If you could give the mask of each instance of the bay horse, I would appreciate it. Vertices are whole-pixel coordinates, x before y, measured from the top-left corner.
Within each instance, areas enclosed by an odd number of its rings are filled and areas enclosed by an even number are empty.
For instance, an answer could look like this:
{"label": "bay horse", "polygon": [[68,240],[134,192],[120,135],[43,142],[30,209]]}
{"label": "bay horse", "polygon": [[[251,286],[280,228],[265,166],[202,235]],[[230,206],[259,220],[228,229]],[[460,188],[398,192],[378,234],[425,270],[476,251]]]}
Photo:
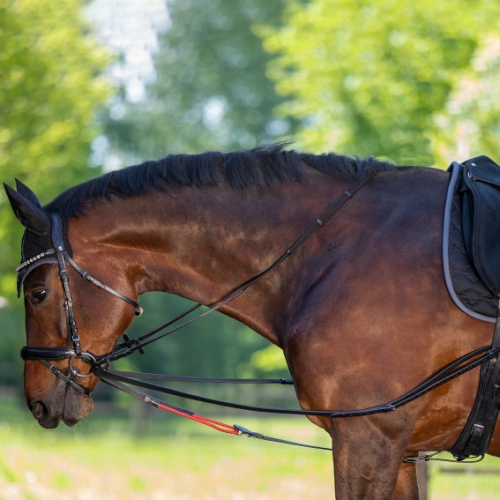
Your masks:
{"label": "bay horse", "polygon": [[[17,191],[5,186],[16,217],[24,224],[23,259],[31,257],[18,285],[24,285],[27,346],[64,349],[71,322],[78,325],[77,339],[83,351],[103,355],[111,351],[138,311],[137,297],[149,291],[166,291],[210,306],[267,267],[355,180],[374,175],[331,219],[277,269],[220,309],[283,349],[301,408],[321,410],[368,407],[396,398],[465,353],[491,343],[492,325],[463,313],[451,300],[443,279],[441,249],[444,202],[450,174],[434,168],[400,167],[370,158],[364,160],[332,154],[315,155],[285,150],[281,144],[242,152],[175,155],[109,173],[64,192],[43,208],[31,190],[18,181]],[[418,499],[415,463],[402,463],[402,458],[426,450],[446,450],[452,447],[466,423],[479,383],[476,369],[390,413],[338,420],[319,416],[308,417],[332,437],[336,499]],[[68,384],[34,359],[25,361],[25,396],[34,417],[45,428],[54,428],[62,421],[71,427],[93,410],[91,394],[98,380],[93,374]],[[78,265],[109,286],[108,290],[91,286],[70,266],[64,284],[71,293],[71,316],[64,307],[66,296],[54,255],[44,254],[53,245],[48,241],[56,213],[62,222],[61,237]],[[488,452],[500,457],[500,430],[495,431]],[[71,367],[86,375],[91,368],[77,357]],[[50,363],[71,379],[66,359]]]}

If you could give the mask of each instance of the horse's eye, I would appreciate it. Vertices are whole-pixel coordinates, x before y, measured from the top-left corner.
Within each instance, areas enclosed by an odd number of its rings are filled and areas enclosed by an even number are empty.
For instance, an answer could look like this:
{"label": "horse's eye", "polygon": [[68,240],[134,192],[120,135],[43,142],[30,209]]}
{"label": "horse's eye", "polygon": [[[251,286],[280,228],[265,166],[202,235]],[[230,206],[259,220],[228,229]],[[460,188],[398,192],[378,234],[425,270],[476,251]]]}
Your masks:
{"label": "horse's eye", "polygon": [[44,301],[47,295],[47,291],[45,290],[38,290],[31,293],[31,298],[33,303],[35,304],[39,304]]}

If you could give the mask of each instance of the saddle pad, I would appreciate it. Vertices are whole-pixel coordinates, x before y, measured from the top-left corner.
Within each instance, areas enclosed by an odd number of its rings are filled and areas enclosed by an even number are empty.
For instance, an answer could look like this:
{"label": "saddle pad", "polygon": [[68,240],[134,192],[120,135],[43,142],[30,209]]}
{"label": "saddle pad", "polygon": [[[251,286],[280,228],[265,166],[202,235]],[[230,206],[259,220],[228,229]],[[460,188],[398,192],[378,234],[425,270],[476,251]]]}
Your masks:
{"label": "saddle pad", "polygon": [[474,318],[495,323],[497,311],[497,300],[481,281],[476,272],[467,254],[462,229],[462,197],[461,197],[463,165],[453,162],[448,169],[451,173],[447,195],[444,214],[443,241],[443,257],[444,275],[449,294],[456,305],[463,311]]}

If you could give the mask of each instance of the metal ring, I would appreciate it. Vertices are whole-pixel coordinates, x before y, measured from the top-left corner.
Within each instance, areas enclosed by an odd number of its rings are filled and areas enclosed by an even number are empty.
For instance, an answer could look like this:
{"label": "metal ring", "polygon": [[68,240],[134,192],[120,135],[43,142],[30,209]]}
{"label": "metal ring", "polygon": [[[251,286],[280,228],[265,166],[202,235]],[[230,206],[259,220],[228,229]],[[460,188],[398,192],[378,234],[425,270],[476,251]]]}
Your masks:
{"label": "metal ring", "polygon": [[[83,352],[78,355],[76,355],[69,357],[68,365],[70,373],[74,376],[82,378],[87,378],[93,375],[93,370],[92,370],[95,365],[97,361],[95,357],[89,353]],[[72,367],[72,362],[74,358],[79,359],[86,360],[90,361],[91,368],[90,372],[86,374],[82,374]]]}

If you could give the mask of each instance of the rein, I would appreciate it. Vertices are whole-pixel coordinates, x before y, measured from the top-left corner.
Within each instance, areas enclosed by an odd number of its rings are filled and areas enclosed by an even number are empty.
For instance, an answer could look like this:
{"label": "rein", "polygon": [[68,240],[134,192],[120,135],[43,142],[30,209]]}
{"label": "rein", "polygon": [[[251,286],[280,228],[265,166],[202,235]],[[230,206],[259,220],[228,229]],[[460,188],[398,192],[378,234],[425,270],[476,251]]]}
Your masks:
{"label": "rein", "polygon": [[[185,382],[249,384],[293,384],[293,380],[283,379],[229,379],[186,377],[172,376],[96,368],[94,374],[104,382],[156,408],[168,411],[203,424],[221,432],[260,439],[262,440],[309,448],[332,451],[331,448],[320,447],[276,438],[257,433],[238,425],[231,425],[199,416],[188,410],[167,403],[146,393],[133,389],[129,385],[186,399],[234,409],[285,415],[321,416],[333,419],[359,417],[391,412],[421,397],[427,393],[496,357],[500,352],[500,347],[484,346],[460,357],[403,395],[384,404],[356,410],[310,410],[288,409],[240,404],[201,396],[140,380],[180,381]],[[456,462],[452,460],[434,458],[440,451],[419,457],[402,457],[404,463],[418,463],[433,460]],[[461,460],[460,463],[474,463],[483,459],[484,454],[471,460]]]}
{"label": "rein", "polygon": [[[254,406],[213,399],[173,389],[144,380],[224,383],[271,384],[293,385],[293,381],[286,379],[222,379],[187,377],[177,377],[110,370],[111,362],[130,355],[137,351],[143,354],[145,347],[175,332],[223,307],[265,277],[290,256],[320,228],[362,187],[375,175],[375,172],[356,182],[340,195],[316,221],[272,264],[263,271],[238,287],[218,302],[212,305],[204,312],[176,326],[171,326],[202,306],[197,304],[165,323],[134,339],[129,339],[127,332],[123,334],[124,342],[118,344],[112,352],[101,356],[82,350],[74,313],[66,265],[70,266],[90,283],[133,306],[138,317],[144,311],[136,301],[95,278],[76,263],[64,248],[62,223],[58,214],[52,214],[52,230],[51,235],[53,247],[22,263],[16,270],[25,276],[49,255],[48,262],[57,264],[63,290],[67,329],[67,348],[56,348],[26,346],[21,349],[22,360],[36,360],[77,391],[90,396],[90,392],[75,381],[76,378],[85,378],[94,375],[107,384],[127,393],[157,408],[169,411],[211,427],[222,432],[256,438],[275,442],[325,450],[331,449],[283,440],[256,433],[237,425],[230,425],[200,416],[182,408],[169,404],[130,387],[129,385],[174,396],[220,406],[266,413],[327,417],[333,419],[365,416],[394,411],[447,382],[479,366],[500,353],[500,347],[485,346],[464,355],[440,370],[403,395],[387,403],[362,409],[348,410],[304,410]],[[82,374],[72,367],[73,359],[81,360],[90,366],[90,373]],[[48,361],[59,361],[68,359],[68,368],[62,371]],[[404,457],[403,462],[427,461],[431,459],[431,454],[423,457]]]}

